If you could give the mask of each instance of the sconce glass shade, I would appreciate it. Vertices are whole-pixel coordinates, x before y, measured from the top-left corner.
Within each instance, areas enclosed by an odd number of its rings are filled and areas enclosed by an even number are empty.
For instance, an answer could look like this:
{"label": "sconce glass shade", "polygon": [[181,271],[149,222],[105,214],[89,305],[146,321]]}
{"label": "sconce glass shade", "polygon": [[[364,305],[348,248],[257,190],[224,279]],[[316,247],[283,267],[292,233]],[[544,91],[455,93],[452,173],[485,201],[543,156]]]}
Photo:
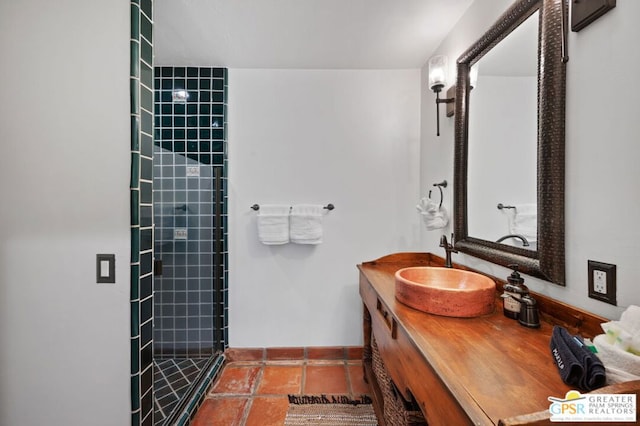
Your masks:
{"label": "sconce glass shade", "polygon": [[429,88],[435,92],[439,92],[446,84],[446,80],[448,63],[448,58],[443,55],[436,55],[429,59]]}
{"label": "sconce glass shade", "polygon": [[473,88],[477,86],[478,74],[478,66],[477,64],[471,67],[469,75],[470,79],[470,87]]}

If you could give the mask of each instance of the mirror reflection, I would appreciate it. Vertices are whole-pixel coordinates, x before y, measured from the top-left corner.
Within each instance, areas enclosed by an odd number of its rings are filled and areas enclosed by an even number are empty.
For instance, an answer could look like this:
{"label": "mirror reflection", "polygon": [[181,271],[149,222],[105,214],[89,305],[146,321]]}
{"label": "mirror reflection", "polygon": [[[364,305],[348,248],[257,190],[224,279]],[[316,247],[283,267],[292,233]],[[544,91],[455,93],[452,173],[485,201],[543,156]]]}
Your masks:
{"label": "mirror reflection", "polygon": [[468,174],[468,234],[473,237],[530,250],[537,251],[537,164],[538,12],[537,11],[477,61],[478,81],[469,93]]}

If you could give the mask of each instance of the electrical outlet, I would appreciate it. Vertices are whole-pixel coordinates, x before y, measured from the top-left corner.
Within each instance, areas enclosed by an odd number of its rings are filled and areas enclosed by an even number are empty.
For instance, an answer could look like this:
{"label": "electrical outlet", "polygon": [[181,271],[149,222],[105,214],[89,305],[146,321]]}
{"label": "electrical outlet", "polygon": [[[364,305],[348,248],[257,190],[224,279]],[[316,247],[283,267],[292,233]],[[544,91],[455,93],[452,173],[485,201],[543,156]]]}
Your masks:
{"label": "electrical outlet", "polygon": [[607,272],[595,269],[593,271],[593,281],[594,291],[601,294],[606,295],[607,293],[607,282],[606,284],[607,276]]}
{"label": "electrical outlet", "polygon": [[588,285],[589,297],[614,305],[617,305],[616,298],[616,265],[589,260],[588,263]]}

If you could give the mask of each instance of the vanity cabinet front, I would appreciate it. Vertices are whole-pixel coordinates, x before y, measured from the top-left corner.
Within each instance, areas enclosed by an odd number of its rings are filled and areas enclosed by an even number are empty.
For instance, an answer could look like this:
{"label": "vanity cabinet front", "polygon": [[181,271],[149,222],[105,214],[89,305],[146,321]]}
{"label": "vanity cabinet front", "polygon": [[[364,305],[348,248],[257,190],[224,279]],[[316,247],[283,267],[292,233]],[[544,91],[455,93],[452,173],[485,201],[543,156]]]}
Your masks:
{"label": "vanity cabinet front", "polygon": [[[389,309],[364,278],[361,278],[360,289],[364,304],[371,319],[371,335],[376,341],[378,349],[386,370],[400,394],[405,401],[416,401],[429,425],[456,425],[473,424],[468,417],[428,363],[424,362],[404,329],[398,326],[398,322]],[[414,396],[419,394],[420,398],[415,400]],[[371,374],[370,382],[375,379]]]}

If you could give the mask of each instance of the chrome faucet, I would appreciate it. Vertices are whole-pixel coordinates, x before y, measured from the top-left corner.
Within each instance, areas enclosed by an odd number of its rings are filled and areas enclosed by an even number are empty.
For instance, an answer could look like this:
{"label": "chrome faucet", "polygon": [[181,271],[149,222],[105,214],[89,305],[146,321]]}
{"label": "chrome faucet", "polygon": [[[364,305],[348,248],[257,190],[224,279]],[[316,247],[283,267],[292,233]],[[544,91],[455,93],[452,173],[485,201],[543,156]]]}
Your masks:
{"label": "chrome faucet", "polygon": [[530,245],[528,241],[523,235],[517,234],[508,234],[495,241],[497,242],[501,242],[505,240],[505,239],[512,238],[519,239],[522,241],[522,245],[524,246],[528,246]]}
{"label": "chrome faucet", "polygon": [[[451,252],[452,253],[458,253],[458,252],[457,248],[456,250],[453,244],[448,243],[447,239],[445,235],[442,235],[441,239],[440,240],[440,247],[444,247],[446,255],[445,258],[445,267],[448,268],[452,268]],[[453,240],[453,233],[452,235],[452,242]]]}

